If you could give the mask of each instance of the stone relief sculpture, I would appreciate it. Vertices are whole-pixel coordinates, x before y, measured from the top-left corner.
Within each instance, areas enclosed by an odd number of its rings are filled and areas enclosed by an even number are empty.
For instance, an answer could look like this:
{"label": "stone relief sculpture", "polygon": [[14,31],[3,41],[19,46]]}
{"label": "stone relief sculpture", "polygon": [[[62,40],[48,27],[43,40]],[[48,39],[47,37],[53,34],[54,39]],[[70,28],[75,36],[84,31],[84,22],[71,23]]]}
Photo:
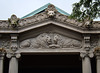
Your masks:
{"label": "stone relief sculpture", "polygon": [[12,15],[11,18],[8,18],[9,26],[13,27],[14,28],[18,26],[19,17],[18,19],[16,15]]}
{"label": "stone relief sculpture", "polygon": [[8,21],[6,20],[0,20],[0,28],[8,28]]}
{"label": "stone relief sculpture", "polygon": [[35,38],[28,39],[21,42],[20,45],[21,48],[40,48],[49,49],[52,48],[50,49],[61,48],[81,48],[82,46],[81,47],[82,42],[78,40],[73,39],[68,37],[63,36],[56,33],[44,33],[42,34],[41,34]]}
{"label": "stone relief sculpture", "polygon": [[48,17],[53,17],[56,13],[57,11],[54,5],[50,4],[49,6],[48,4],[48,8],[46,10]]}

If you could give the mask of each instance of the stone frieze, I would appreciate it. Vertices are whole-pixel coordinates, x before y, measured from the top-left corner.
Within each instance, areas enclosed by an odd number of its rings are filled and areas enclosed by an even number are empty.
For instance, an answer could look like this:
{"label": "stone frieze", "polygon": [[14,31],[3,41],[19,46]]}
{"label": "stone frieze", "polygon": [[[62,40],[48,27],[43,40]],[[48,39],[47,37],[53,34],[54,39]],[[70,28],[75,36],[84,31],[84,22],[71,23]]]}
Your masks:
{"label": "stone frieze", "polygon": [[33,38],[27,39],[21,42],[20,44],[20,48],[24,49],[25,48],[32,48],[35,49],[33,48],[42,49],[49,49],[62,48],[81,48],[82,46],[82,42],[78,40],[63,36],[59,34],[55,33],[44,33],[42,34],[41,34],[35,38]]}

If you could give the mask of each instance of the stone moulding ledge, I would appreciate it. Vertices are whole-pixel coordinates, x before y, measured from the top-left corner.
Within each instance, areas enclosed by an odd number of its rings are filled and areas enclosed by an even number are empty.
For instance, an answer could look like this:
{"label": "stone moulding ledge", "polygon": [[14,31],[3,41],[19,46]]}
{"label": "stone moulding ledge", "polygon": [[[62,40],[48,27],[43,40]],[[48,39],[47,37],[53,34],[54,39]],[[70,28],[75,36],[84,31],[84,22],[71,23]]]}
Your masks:
{"label": "stone moulding ledge", "polygon": [[91,33],[95,34],[100,33],[100,30],[96,30],[98,29],[94,30],[96,29],[90,31],[86,29],[87,30],[83,29],[80,28],[76,27],[75,27],[71,25],[66,24],[57,22],[55,21],[50,20],[45,22],[35,24],[27,27],[21,28],[17,30],[10,30],[8,29],[4,30],[6,29],[2,29],[1,28],[0,33],[21,33],[32,29],[40,27],[51,24],[62,27],[68,29],[81,33]]}
{"label": "stone moulding ledge", "polygon": [[17,51],[15,52],[26,53],[72,53],[70,52],[75,53],[85,52],[81,49],[75,49],[70,48],[66,49],[20,49]]}

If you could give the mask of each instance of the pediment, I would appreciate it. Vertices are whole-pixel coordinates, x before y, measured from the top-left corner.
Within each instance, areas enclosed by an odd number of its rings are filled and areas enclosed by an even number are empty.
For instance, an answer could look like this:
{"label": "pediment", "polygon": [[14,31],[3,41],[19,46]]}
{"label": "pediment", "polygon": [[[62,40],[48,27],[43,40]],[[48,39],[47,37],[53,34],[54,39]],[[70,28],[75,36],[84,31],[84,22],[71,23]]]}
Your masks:
{"label": "pediment", "polygon": [[[52,25],[50,24],[62,27],[76,32],[81,33],[100,33],[100,30],[97,31],[98,28],[99,30],[100,24],[99,26],[100,22],[93,22],[93,27],[90,32],[85,26],[87,25],[88,21],[85,22],[87,23],[83,23],[78,21],[74,19],[70,19],[68,16],[61,13],[60,13],[54,5],[50,4],[49,6],[42,11],[32,16],[21,19],[17,18],[17,17],[16,15],[12,15],[11,18],[10,18],[7,20],[1,20],[0,23],[0,33],[20,33],[24,32],[37,28],[48,25]],[[96,31],[98,32],[95,32]]]}
{"label": "pediment", "polygon": [[47,25],[53,24],[54,25],[66,28],[72,30],[79,32],[80,32],[81,27],[83,23],[79,23],[78,21],[71,19],[69,19],[69,17],[65,15],[60,13],[61,12],[58,12],[54,5],[51,4],[47,6],[49,7],[44,10],[46,11],[41,12],[30,17],[29,17],[22,19],[21,18],[20,25],[19,30],[20,28],[19,32],[24,32],[24,29],[26,32],[28,28],[28,30],[40,27]]}

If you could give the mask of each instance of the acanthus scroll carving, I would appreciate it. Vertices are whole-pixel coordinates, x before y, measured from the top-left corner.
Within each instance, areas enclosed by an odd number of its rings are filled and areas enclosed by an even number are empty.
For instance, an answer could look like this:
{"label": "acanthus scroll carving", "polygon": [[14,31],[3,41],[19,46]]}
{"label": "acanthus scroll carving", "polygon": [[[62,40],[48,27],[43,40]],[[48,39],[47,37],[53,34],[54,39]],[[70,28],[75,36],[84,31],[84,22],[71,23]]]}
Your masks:
{"label": "acanthus scroll carving", "polygon": [[42,48],[46,49],[53,48],[51,49],[60,48],[81,48],[82,47],[81,43],[82,45],[82,42],[78,40],[73,39],[68,37],[63,36],[56,33],[45,33],[41,34],[35,38],[28,39],[21,42],[20,45],[21,48]]}

